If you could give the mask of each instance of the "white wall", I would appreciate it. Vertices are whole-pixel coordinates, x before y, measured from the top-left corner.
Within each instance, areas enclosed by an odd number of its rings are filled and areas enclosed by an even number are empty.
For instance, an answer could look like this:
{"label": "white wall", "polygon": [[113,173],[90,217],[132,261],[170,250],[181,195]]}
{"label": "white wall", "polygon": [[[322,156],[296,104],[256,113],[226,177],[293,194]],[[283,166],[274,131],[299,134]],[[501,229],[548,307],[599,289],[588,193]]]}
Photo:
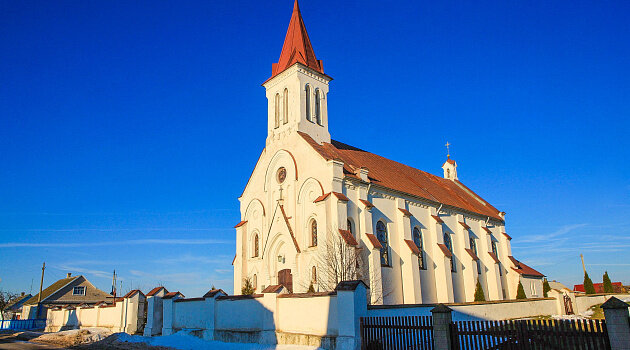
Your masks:
{"label": "white wall", "polygon": [[581,314],[587,311],[591,307],[598,304],[602,304],[613,296],[621,300],[626,300],[630,299],[630,294],[597,294],[595,295],[576,295],[575,298],[574,312],[577,314]]}

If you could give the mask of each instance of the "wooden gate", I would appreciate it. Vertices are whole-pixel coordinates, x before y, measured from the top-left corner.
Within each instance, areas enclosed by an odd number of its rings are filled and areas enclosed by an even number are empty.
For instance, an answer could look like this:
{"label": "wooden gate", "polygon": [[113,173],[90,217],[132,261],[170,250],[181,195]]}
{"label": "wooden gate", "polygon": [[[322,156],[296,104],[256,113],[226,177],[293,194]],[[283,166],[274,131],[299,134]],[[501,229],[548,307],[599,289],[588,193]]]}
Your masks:
{"label": "wooden gate", "polygon": [[453,348],[457,350],[505,349],[524,350],[610,350],[610,346],[605,321],[601,320],[513,320],[509,321],[460,321],[451,323],[451,332]]}
{"label": "wooden gate", "polygon": [[405,349],[433,350],[433,329],[431,316],[402,316],[400,317],[363,317],[360,319],[361,345],[361,350]]}
{"label": "wooden gate", "polygon": [[291,270],[289,269],[283,269],[278,272],[278,284],[280,284],[284,286],[292,293],[292,277]]}

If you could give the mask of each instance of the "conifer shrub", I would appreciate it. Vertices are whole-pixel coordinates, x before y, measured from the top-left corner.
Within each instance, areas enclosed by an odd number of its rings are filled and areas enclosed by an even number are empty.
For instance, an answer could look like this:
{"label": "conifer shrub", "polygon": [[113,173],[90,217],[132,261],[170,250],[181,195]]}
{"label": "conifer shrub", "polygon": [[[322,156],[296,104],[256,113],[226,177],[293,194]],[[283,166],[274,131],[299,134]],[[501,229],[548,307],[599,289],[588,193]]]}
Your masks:
{"label": "conifer shrub", "polygon": [[607,271],[606,271],[603,276],[603,288],[605,293],[613,293],[614,291],[612,283],[608,275]]}
{"label": "conifer shrub", "polygon": [[522,283],[521,284],[520,280],[518,285],[516,299],[527,299]]}
{"label": "conifer shrub", "polygon": [[244,282],[242,287],[241,290],[242,295],[253,295],[255,291],[251,278],[247,277],[248,278],[244,278],[243,282]]}
{"label": "conifer shrub", "polygon": [[543,282],[543,295],[546,299],[548,297],[548,293],[551,289],[551,288],[549,284],[547,279],[545,278]]}
{"label": "conifer shrub", "polygon": [[584,289],[586,294],[595,294],[595,289],[592,281],[588,275],[587,271],[586,273],[585,271],[584,280]]}
{"label": "conifer shrub", "polygon": [[477,283],[474,296],[474,300],[475,302],[480,301],[486,301],[483,289],[479,280],[478,279]]}
{"label": "conifer shrub", "polygon": [[311,282],[308,288],[307,294],[308,293],[315,293],[315,290],[312,282]]}

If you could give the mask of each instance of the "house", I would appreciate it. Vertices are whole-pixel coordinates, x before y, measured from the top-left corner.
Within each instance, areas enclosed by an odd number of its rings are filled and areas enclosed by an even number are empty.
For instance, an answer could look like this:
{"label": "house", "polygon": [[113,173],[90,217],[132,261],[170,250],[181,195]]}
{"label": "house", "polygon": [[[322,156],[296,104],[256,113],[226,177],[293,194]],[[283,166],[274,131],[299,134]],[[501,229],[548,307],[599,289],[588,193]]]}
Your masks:
{"label": "house", "polygon": [[97,288],[82,275],[72,276],[69,272],[66,277],[55,282],[46,288],[41,293],[41,307],[38,308],[40,297],[39,293],[29,299],[23,304],[23,308],[21,314],[22,319],[46,318],[47,308],[58,306],[77,306],[81,304],[95,304],[101,302],[113,302],[113,296]]}
{"label": "house", "polygon": [[[370,287],[371,303],[401,304],[473,302],[476,283],[480,282],[487,300],[515,299],[519,281],[523,282],[530,296],[542,296],[542,274],[512,256],[511,238],[505,231],[505,214],[458,180],[458,163],[448,155],[442,166],[442,175],[438,176],[332,139],[329,130],[328,96],[331,77],[324,73],[323,63],[316,56],[296,0],[279,61],[273,64],[271,77],[263,83],[268,101],[268,123],[266,144],[240,198],[241,221],[236,225],[236,253],[233,263],[235,292],[239,293],[244,283],[251,284],[257,293],[272,285],[284,285],[289,292],[332,291],[340,280],[361,279]],[[346,276],[340,276],[339,271],[349,271]],[[418,147],[417,143],[410,143],[408,147]]]}
{"label": "house", "polygon": [[2,312],[0,319],[8,320],[15,319],[20,319],[20,315],[23,304],[33,296],[30,294],[26,294],[22,291],[21,295],[16,298],[12,301],[7,304],[5,308]]}

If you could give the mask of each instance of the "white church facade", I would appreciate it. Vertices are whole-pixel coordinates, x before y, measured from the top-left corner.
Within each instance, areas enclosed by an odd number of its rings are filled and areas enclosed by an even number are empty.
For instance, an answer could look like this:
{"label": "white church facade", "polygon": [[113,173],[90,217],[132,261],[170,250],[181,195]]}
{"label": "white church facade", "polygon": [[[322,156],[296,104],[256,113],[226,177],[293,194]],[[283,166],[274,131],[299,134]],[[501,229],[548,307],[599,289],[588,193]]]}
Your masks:
{"label": "white church facade", "polygon": [[282,285],[294,293],[330,291],[331,269],[339,265],[332,253],[347,254],[354,260],[340,263],[369,286],[372,304],[404,304],[470,302],[474,300],[475,286],[480,282],[487,300],[515,299],[520,280],[528,297],[542,297],[542,274],[512,257],[510,237],[505,230],[505,214],[492,206],[458,180],[456,163],[449,156],[443,166],[443,176],[437,176],[333,140],[328,129],[329,117],[327,105],[330,77],[324,73],[322,62],[317,60],[296,2],[278,63],[273,64],[272,75],[264,84],[268,101],[268,133],[266,144],[240,198],[241,220],[236,226],[236,254],[234,260],[234,293],[239,294],[245,280],[251,281],[256,292]]}

